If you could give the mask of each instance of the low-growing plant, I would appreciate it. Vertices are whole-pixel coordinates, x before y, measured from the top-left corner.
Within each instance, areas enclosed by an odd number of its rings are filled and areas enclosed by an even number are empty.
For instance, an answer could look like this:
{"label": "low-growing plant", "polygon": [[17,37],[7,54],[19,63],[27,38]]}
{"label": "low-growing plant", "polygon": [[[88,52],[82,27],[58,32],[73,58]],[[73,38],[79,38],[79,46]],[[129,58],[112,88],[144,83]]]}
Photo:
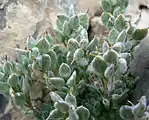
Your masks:
{"label": "low-growing plant", "polygon": [[55,42],[51,35],[46,32],[39,37],[37,41],[30,37],[27,40],[27,50],[20,50],[20,53],[16,61],[9,61],[7,60],[0,70],[0,90],[8,99],[12,99],[15,104],[19,109],[23,110],[26,115],[31,114],[35,115],[38,120],[112,120],[131,119],[143,117],[148,110],[146,107],[146,100],[143,96],[137,105],[128,106],[126,105],[131,96],[135,84],[138,78],[132,76],[129,70],[131,64],[133,60],[133,53],[135,46],[139,44],[139,42],[147,36],[148,28],[141,29],[137,28],[137,22],[132,23],[130,19],[124,14],[129,3],[129,0],[102,0],[102,7],[104,11],[101,17],[102,23],[110,30],[102,45],[100,44],[100,39],[96,37],[92,40],[88,39],[89,18],[87,13],[77,13],[72,5],[66,15],[63,13],[57,15],[57,19],[56,24],[53,28],[58,42]]}

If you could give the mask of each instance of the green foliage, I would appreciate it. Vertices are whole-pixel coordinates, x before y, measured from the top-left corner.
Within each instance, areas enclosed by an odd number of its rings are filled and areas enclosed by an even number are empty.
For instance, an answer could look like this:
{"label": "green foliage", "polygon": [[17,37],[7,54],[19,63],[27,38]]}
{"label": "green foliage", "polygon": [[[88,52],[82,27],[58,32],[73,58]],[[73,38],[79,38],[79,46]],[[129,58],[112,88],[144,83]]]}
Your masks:
{"label": "green foliage", "polygon": [[[88,38],[89,18],[87,13],[83,13],[75,14],[74,7],[72,4],[67,14],[63,13],[57,15],[57,19],[56,24],[53,28],[55,32],[57,44],[50,34],[46,33],[42,34],[40,38],[36,41],[30,36],[27,40],[27,50],[23,50],[17,58],[17,62],[13,61],[7,61],[3,66],[3,68],[0,72],[0,91],[7,96],[9,96],[20,109],[32,111],[32,113],[36,116],[38,120],[88,120],[115,120],[128,119],[132,120],[135,118],[140,118],[147,114],[146,101],[145,97],[142,97],[140,101],[137,105],[127,106],[127,101],[131,96],[132,90],[136,80],[130,76],[129,67],[133,59],[133,48],[137,45],[139,41],[146,37],[149,29],[140,29],[128,23],[124,13],[128,5],[128,0],[102,0],[102,7],[104,11],[101,17],[103,24],[109,29],[109,33],[106,38],[103,44],[99,45],[98,43],[99,39],[95,37],[91,42]],[[68,10],[68,7],[63,9]]]}

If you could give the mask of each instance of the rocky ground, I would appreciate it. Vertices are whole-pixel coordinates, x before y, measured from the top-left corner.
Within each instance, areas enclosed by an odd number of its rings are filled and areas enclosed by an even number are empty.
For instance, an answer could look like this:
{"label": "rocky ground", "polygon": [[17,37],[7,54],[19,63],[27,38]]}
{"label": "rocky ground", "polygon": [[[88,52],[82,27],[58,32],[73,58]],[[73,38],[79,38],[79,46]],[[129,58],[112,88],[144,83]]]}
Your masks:
{"label": "rocky ground", "polygon": [[[25,43],[28,36],[30,35],[34,35],[34,38],[35,37],[45,31],[52,33],[52,26],[55,22],[56,18],[56,13],[60,11],[59,10],[55,0],[47,0],[47,4],[44,4],[43,0],[0,0],[0,59],[6,54],[12,58],[15,58],[15,51],[11,48],[19,47],[24,48],[26,43]],[[149,55],[149,48],[149,40],[147,39],[142,42],[142,43],[139,48],[137,53],[137,57],[136,57],[134,70],[138,70],[134,73],[141,75],[142,79],[139,83],[139,86],[142,85],[144,89],[143,90],[141,86],[136,88],[134,96],[137,96],[138,99],[142,93],[148,96],[149,91],[148,87],[149,81],[148,82],[149,71],[147,67],[149,66],[149,61],[148,63]],[[97,35],[100,36],[105,33],[103,32],[107,29],[105,29],[100,20],[100,15],[102,11],[101,7],[100,6],[100,0],[75,0],[72,2],[76,3],[77,7],[78,7],[78,11],[87,11],[89,8],[89,15],[92,16],[96,14],[96,17],[91,18],[91,36]],[[139,5],[145,5],[147,8],[149,5],[149,0],[130,0],[130,5],[127,12],[130,16],[131,14],[133,19],[135,20],[138,16],[140,12],[139,7]],[[142,13],[141,23],[137,26],[141,27],[148,27],[149,25],[149,10],[145,9]],[[15,114],[14,113],[12,120],[28,120],[31,118],[25,118],[19,113]]]}

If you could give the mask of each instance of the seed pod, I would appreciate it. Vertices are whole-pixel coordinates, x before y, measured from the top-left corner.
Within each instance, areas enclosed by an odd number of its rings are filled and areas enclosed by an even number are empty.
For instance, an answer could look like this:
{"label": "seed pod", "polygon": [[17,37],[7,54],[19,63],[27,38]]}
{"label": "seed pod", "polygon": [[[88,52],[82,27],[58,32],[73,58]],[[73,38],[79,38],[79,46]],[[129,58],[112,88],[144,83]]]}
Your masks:
{"label": "seed pod", "polygon": [[50,45],[48,41],[46,40],[48,39],[42,38],[38,41],[37,40],[36,46],[39,50],[39,51],[41,54],[48,53],[49,49],[50,49]]}
{"label": "seed pod", "polygon": [[76,72],[75,70],[67,81],[66,85],[70,87],[72,87],[76,85]]}
{"label": "seed pod", "polygon": [[65,21],[63,25],[63,33],[65,36],[69,36],[71,33],[72,32],[70,27],[69,26],[68,21]]}
{"label": "seed pod", "polygon": [[51,50],[48,51],[50,52],[46,53],[50,56],[51,60],[51,66],[53,69],[56,68],[57,60],[57,55],[55,51]]}
{"label": "seed pod", "polygon": [[6,61],[3,66],[3,72],[7,75],[11,74],[12,70],[11,71],[11,66],[12,66],[10,62],[8,61]]}
{"label": "seed pod", "polygon": [[73,107],[69,109],[69,119],[72,120],[79,120],[78,114],[76,112],[73,108]]}
{"label": "seed pod", "polygon": [[59,72],[60,76],[64,78],[68,78],[71,74],[71,69],[69,65],[65,63],[62,63],[59,68]]}
{"label": "seed pod", "polygon": [[65,98],[65,101],[71,105],[73,105],[75,108],[77,104],[76,98],[72,93],[68,93]]}
{"label": "seed pod", "polygon": [[71,37],[68,41],[68,47],[70,51],[74,51],[79,48],[79,44],[77,40],[72,38]]}
{"label": "seed pod", "polygon": [[119,113],[120,113],[121,118],[131,120],[135,119],[134,118],[134,116],[132,112],[132,107],[127,105],[123,105],[125,106],[120,107]]}
{"label": "seed pod", "polygon": [[33,49],[29,52],[29,56],[30,60],[34,59],[40,55],[39,50],[37,47],[36,47],[32,48]]}
{"label": "seed pod", "polygon": [[114,25],[116,30],[120,32],[126,28],[126,24],[124,16],[121,14],[116,18]]}
{"label": "seed pod", "polygon": [[78,15],[80,23],[80,25],[81,25],[87,30],[88,30],[89,24],[89,17],[87,13],[82,13]]}
{"label": "seed pod", "polygon": [[16,88],[16,87],[18,83],[18,76],[15,74],[11,74],[8,79],[7,82],[11,87]]}
{"label": "seed pod", "polygon": [[91,51],[95,51],[97,46],[98,46],[98,42],[99,42],[96,36],[95,38],[94,36],[93,41],[92,39],[88,45],[87,50]]}
{"label": "seed pod", "polygon": [[91,63],[93,68],[95,72],[95,73],[99,74],[103,74],[105,71],[107,67],[107,63],[106,62],[103,58],[102,56],[96,56]]}
{"label": "seed pod", "polygon": [[126,30],[125,30],[121,31],[121,32],[118,36],[116,40],[118,42],[125,42],[127,35],[127,34]]}
{"label": "seed pod", "polygon": [[61,119],[63,115],[62,112],[61,112],[57,109],[55,109],[51,111],[47,119],[46,120],[59,119]]}
{"label": "seed pod", "polygon": [[90,115],[90,114],[89,110],[85,107],[84,106],[80,106],[78,107],[77,107],[76,111],[79,117],[79,120],[88,120]]}
{"label": "seed pod", "polygon": [[5,74],[1,72],[0,73],[0,82],[5,82]]}
{"label": "seed pod", "polygon": [[107,26],[107,24],[112,15],[108,12],[103,12],[101,16],[102,23],[106,26]]}
{"label": "seed pod", "polygon": [[77,60],[75,61],[79,60],[79,59],[84,57],[84,53],[83,49],[80,48],[76,50],[73,56],[73,61],[74,61]]}
{"label": "seed pod", "polygon": [[27,45],[26,44],[27,48],[31,49],[36,46],[36,42],[32,36],[29,36],[27,39],[27,43],[26,41]]}
{"label": "seed pod", "polygon": [[30,84],[29,83],[30,79],[29,76],[25,75],[25,79],[24,77],[22,85],[22,90],[24,93],[28,93],[30,89]]}
{"label": "seed pod", "polygon": [[107,78],[109,78],[113,75],[114,71],[114,65],[112,64],[108,67],[107,67],[104,73],[104,76]]}
{"label": "seed pod", "polygon": [[133,40],[141,40],[145,38],[147,36],[148,32],[148,28],[144,28],[142,29],[136,29],[132,35]]}
{"label": "seed pod", "polygon": [[63,100],[58,94],[54,92],[50,92],[50,94],[52,101],[56,103],[57,102],[63,101]]}
{"label": "seed pod", "polygon": [[18,92],[14,94],[14,103],[19,106],[23,107],[25,103],[25,97],[23,93],[19,92]]}
{"label": "seed pod", "polygon": [[52,62],[51,64],[51,57],[47,54],[43,54],[42,57],[42,69],[44,72],[48,72],[50,70]]}
{"label": "seed pod", "polygon": [[59,110],[59,111],[63,113],[68,112],[68,111],[70,107],[70,106],[67,102],[63,101],[57,101],[59,102],[55,102],[54,107]]}
{"label": "seed pod", "polygon": [[118,62],[118,71],[122,74],[124,74],[127,70],[128,66],[127,68],[127,63],[125,59],[124,58],[120,58]]}
{"label": "seed pod", "polygon": [[79,26],[79,19],[77,15],[73,15],[75,16],[70,17],[69,24],[69,26],[73,29],[77,29]]}
{"label": "seed pod", "polygon": [[104,41],[103,46],[102,44],[102,49],[103,53],[104,53],[109,50],[109,46],[108,42]]}
{"label": "seed pod", "polygon": [[134,106],[133,105],[132,112],[134,115],[135,116],[138,118],[144,117],[142,116],[145,114],[146,108],[146,97],[144,96],[142,96],[138,104]]}
{"label": "seed pod", "polygon": [[119,42],[115,43],[112,47],[112,49],[116,51],[118,53],[120,53],[125,50],[125,46],[122,42]]}
{"label": "seed pod", "polygon": [[65,82],[63,78],[57,77],[51,77],[53,78],[49,78],[49,82],[57,88],[60,88],[64,86],[65,84]]}
{"label": "seed pod", "polygon": [[79,47],[81,47],[81,48],[86,50],[88,46],[88,42],[89,43],[88,39],[82,39],[79,43]]}
{"label": "seed pod", "polygon": [[102,8],[105,10],[103,11],[109,12],[113,12],[113,8],[109,1],[102,0],[102,4],[101,2]]}
{"label": "seed pod", "polygon": [[105,53],[103,55],[104,60],[112,64],[113,64],[117,63],[118,57],[119,56],[117,52],[115,50],[111,49],[109,50]]}
{"label": "seed pod", "polygon": [[115,29],[111,29],[113,30],[110,30],[108,37],[108,42],[110,42],[112,44],[116,43],[116,40],[119,34],[119,32]]}

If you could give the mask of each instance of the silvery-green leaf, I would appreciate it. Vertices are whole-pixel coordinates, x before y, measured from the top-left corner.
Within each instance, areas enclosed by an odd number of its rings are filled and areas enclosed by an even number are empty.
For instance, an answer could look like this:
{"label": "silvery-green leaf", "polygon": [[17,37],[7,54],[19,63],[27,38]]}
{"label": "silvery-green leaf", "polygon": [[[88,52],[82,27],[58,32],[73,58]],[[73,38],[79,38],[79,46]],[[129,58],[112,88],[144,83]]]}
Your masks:
{"label": "silvery-green leaf", "polygon": [[57,59],[57,55],[55,51],[51,50],[48,51],[50,52],[46,53],[50,56],[51,60],[51,67],[54,69],[56,67]]}
{"label": "silvery-green leaf", "polygon": [[84,29],[81,31],[81,35],[84,39],[88,39],[88,33],[86,29]]}
{"label": "silvery-green leaf", "polygon": [[120,0],[116,0],[118,1],[118,5],[119,5],[123,12],[125,12],[125,10],[128,6],[129,4],[129,0],[124,0],[126,1]]}
{"label": "silvery-green leaf", "polygon": [[7,80],[7,82],[11,87],[15,88],[17,86],[18,82],[18,76],[15,74],[11,74]]}
{"label": "silvery-green leaf", "polygon": [[23,107],[25,103],[25,97],[23,93],[20,92],[16,92],[18,93],[15,93],[14,99],[14,103],[19,106]]}
{"label": "silvery-green leaf", "polygon": [[90,115],[90,111],[85,107],[84,106],[81,106],[77,107],[76,111],[79,117],[79,120],[88,120]]}
{"label": "silvery-green leaf", "polygon": [[62,112],[61,112],[57,109],[55,109],[51,111],[47,119],[45,120],[50,120],[55,119],[53,120],[61,119],[63,115]]}
{"label": "silvery-green leaf", "polygon": [[120,7],[116,7],[113,12],[113,16],[116,17],[120,14],[121,14],[121,10]]}
{"label": "silvery-green leaf", "polygon": [[68,21],[65,21],[63,25],[63,33],[65,36],[69,36],[71,33],[71,29],[69,27]]}
{"label": "silvery-green leaf", "polygon": [[110,66],[106,68],[105,73],[104,71],[104,76],[107,78],[109,78],[113,75],[114,71],[114,65],[112,64],[110,64]]}
{"label": "silvery-green leaf", "polygon": [[73,60],[73,56],[74,52],[73,51],[69,51],[67,54],[66,59],[67,63],[69,63],[70,64]]}
{"label": "silvery-green leaf", "polygon": [[117,65],[118,65],[118,71],[122,74],[124,74],[127,70],[128,66],[127,68],[127,63],[125,59],[124,58],[120,58]]}
{"label": "silvery-green leaf", "polygon": [[116,30],[120,32],[126,28],[126,22],[124,17],[121,13],[118,17],[117,15],[117,19],[116,17],[114,25]]}
{"label": "silvery-green leaf", "polygon": [[88,39],[81,39],[81,41],[79,43],[79,47],[81,47],[81,48],[86,50],[88,46],[89,42]]}
{"label": "silvery-green leaf", "polygon": [[60,29],[54,28],[53,29],[56,35],[56,39],[61,42],[64,42],[65,39],[63,34],[62,31],[58,30]]}
{"label": "silvery-green leaf", "polygon": [[71,92],[67,94],[65,98],[65,101],[71,105],[73,105],[75,108],[77,105],[76,97],[75,97]]}
{"label": "silvery-green leaf", "polygon": [[12,70],[11,71],[11,66],[12,66],[10,62],[8,61],[6,61],[3,66],[3,72],[7,75],[11,74]]}
{"label": "silvery-green leaf", "polygon": [[117,5],[118,4],[117,0],[109,0],[110,4],[111,2],[113,6]]}
{"label": "silvery-green leaf", "polygon": [[107,63],[106,62],[103,58],[102,56],[96,56],[92,61],[91,63],[94,70],[97,74],[103,74],[105,71],[107,67]]}
{"label": "silvery-green leaf", "polygon": [[29,36],[27,39],[27,48],[31,49],[36,46],[36,41],[32,38],[34,37]]}
{"label": "silvery-green leaf", "polygon": [[73,51],[79,48],[79,44],[77,40],[72,38],[71,37],[68,41],[68,45],[67,45],[70,51]]}
{"label": "silvery-green leaf", "polygon": [[39,49],[36,47],[32,48],[33,49],[29,52],[29,56],[30,60],[34,59],[40,55]]}
{"label": "silvery-green leaf", "polygon": [[98,46],[98,41],[97,37],[94,37],[93,40],[92,39],[88,45],[87,50],[91,51],[95,51],[97,46]]}
{"label": "silvery-green leaf", "polygon": [[50,96],[53,102],[59,102],[64,100],[58,95],[58,94],[54,92],[50,92]]}
{"label": "silvery-green leaf", "polygon": [[103,0],[102,0],[102,4],[101,2],[102,8],[105,10],[103,11],[109,12],[113,12],[113,8],[109,1]]}
{"label": "silvery-green leaf", "polygon": [[119,33],[116,29],[112,29],[112,31],[111,29],[108,35],[108,42],[113,43],[111,44],[116,43],[116,40],[119,34]]}
{"label": "silvery-green leaf", "polygon": [[120,32],[118,36],[116,41],[119,42],[125,42],[127,35],[127,34],[126,30],[124,30]]}
{"label": "silvery-green leaf", "polygon": [[125,50],[125,46],[122,42],[119,42],[115,43],[112,47],[112,49],[119,53],[120,53]]}
{"label": "silvery-green leaf", "polygon": [[69,16],[74,16],[76,13],[75,8],[73,4],[71,4],[69,8]]}
{"label": "silvery-green leaf", "polygon": [[132,112],[132,107],[127,105],[123,105],[125,106],[120,107],[119,113],[120,113],[121,118],[131,120],[135,119],[134,118],[134,116]]}
{"label": "silvery-green leaf", "polygon": [[128,34],[132,35],[136,29],[136,26],[134,25],[132,25],[128,27],[127,30],[127,34]]}
{"label": "silvery-green leaf", "polygon": [[57,89],[62,88],[65,84],[65,80],[63,78],[57,77],[51,77],[53,78],[49,78],[48,82],[55,86]]}
{"label": "silvery-green leaf", "polygon": [[77,15],[75,15],[71,17],[69,21],[69,26],[73,29],[77,29],[79,26],[79,19]]}
{"label": "silvery-green leaf", "polygon": [[64,22],[69,20],[69,17],[67,15],[63,14],[58,14],[57,17],[62,23],[63,25]]}
{"label": "silvery-green leaf", "polygon": [[120,56],[125,59],[126,59],[127,63],[129,64],[131,61],[131,54],[129,53],[121,53]]}
{"label": "silvery-green leaf", "polygon": [[76,50],[73,56],[73,61],[76,60],[78,60],[84,57],[84,52],[82,48],[80,48]]}
{"label": "silvery-green leaf", "polygon": [[63,30],[63,24],[58,18],[56,21],[56,25],[59,30]]}
{"label": "silvery-green leaf", "polygon": [[132,47],[132,41],[129,41],[125,42],[125,51],[130,51]]}
{"label": "silvery-green leaf", "polygon": [[51,35],[47,32],[45,34],[45,38],[46,38],[50,45],[50,48],[53,44],[53,39]]}
{"label": "silvery-green leaf", "polygon": [[76,72],[75,70],[67,81],[66,85],[70,87],[72,87],[76,85]]}
{"label": "silvery-green leaf", "polygon": [[80,24],[87,30],[89,26],[89,17],[87,13],[81,13],[77,16],[79,17]]}
{"label": "silvery-green leaf", "polygon": [[28,93],[30,89],[29,79],[30,81],[29,75],[28,77],[27,74],[23,80],[22,86],[22,90],[24,93]]}
{"label": "silvery-green leaf", "polygon": [[69,109],[69,119],[72,120],[79,120],[79,117],[74,108],[73,107]]}
{"label": "silvery-green leaf", "polygon": [[115,50],[111,49],[109,50],[105,53],[103,55],[104,60],[108,62],[108,63],[112,63],[113,64],[117,63],[117,62],[119,55]]}
{"label": "silvery-green leaf", "polygon": [[52,62],[51,64],[51,57],[47,54],[43,54],[42,57],[42,69],[44,72],[48,72],[50,70]]}
{"label": "silvery-green leaf", "polygon": [[50,45],[48,41],[46,40],[48,39],[42,38],[38,41],[37,40],[36,46],[39,50],[40,53],[43,54],[48,52],[50,48]]}
{"label": "silvery-green leaf", "polygon": [[5,78],[5,74],[1,72],[0,73],[0,82],[4,82],[6,79]]}
{"label": "silvery-green leaf", "polygon": [[103,53],[104,53],[109,50],[110,47],[107,41],[104,41],[103,46],[102,44],[102,49]]}
{"label": "silvery-green leaf", "polygon": [[77,61],[78,64],[83,67],[87,66],[89,62],[89,60],[85,58],[81,58],[81,59]]}
{"label": "silvery-green leaf", "polygon": [[0,82],[0,92],[3,94],[5,95],[3,96],[7,95],[5,96],[9,95],[9,85],[5,82]]}
{"label": "silvery-green leaf", "polygon": [[68,111],[70,107],[69,103],[68,103],[64,101],[57,101],[59,102],[55,102],[54,107],[59,110],[59,111],[63,113],[68,112]]}
{"label": "silvery-green leaf", "polygon": [[111,30],[114,26],[114,23],[110,18],[107,23],[107,28]]}
{"label": "silvery-green leaf", "polygon": [[112,15],[111,14],[107,12],[103,12],[101,16],[102,23],[106,26],[107,26],[107,24]]}
{"label": "silvery-green leaf", "polygon": [[141,40],[145,38],[147,36],[148,32],[148,28],[143,28],[141,29],[136,29],[132,35],[133,40]]}
{"label": "silvery-green leaf", "polygon": [[60,76],[64,78],[68,78],[71,74],[71,69],[69,65],[65,63],[62,63],[59,68],[59,72]]}

